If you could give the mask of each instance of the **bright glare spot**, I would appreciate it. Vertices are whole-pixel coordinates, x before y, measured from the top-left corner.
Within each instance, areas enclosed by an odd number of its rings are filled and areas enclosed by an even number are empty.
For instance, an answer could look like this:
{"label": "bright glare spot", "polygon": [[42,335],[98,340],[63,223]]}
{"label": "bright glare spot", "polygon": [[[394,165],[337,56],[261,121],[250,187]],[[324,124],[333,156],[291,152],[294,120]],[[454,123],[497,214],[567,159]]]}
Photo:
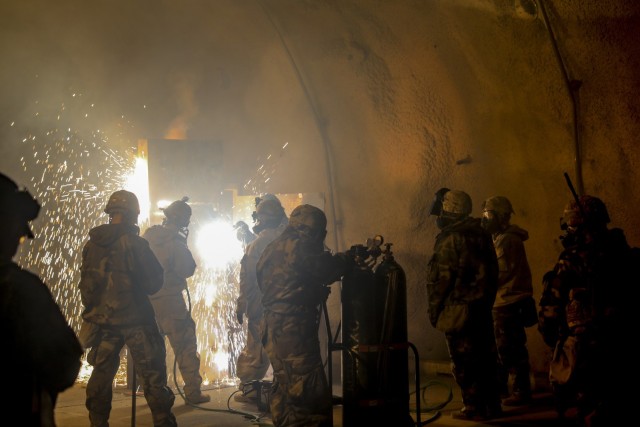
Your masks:
{"label": "bright glare spot", "polygon": [[169,206],[171,202],[172,201],[162,199],[157,202],[157,208],[159,209],[163,209]]}
{"label": "bright glare spot", "polygon": [[217,269],[225,269],[228,264],[239,261],[243,254],[243,250],[241,242],[237,239],[236,232],[231,224],[224,221],[218,220],[202,227],[197,236],[196,246],[202,260],[203,259],[207,267]]}
{"label": "bright glare spot", "polygon": [[215,364],[219,370],[226,370],[228,365],[229,359],[229,354],[225,352],[219,351],[218,350],[215,354],[213,359]]}
{"label": "bright glare spot", "polygon": [[137,196],[140,206],[140,214],[138,220],[139,225],[148,223],[150,214],[150,200],[148,184],[148,171],[147,160],[136,156],[135,163],[135,167],[133,173],[126,178],[124,188],[129,191],[133,192]]}

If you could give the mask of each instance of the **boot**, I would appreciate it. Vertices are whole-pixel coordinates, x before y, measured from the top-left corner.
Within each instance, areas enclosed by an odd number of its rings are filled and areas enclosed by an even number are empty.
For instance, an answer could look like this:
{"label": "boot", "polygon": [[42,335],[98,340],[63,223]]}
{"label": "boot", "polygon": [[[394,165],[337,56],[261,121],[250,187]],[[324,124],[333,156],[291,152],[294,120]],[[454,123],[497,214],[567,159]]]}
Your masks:
{"label": "boot", "polygon": [[198,393],[193,393],[186,396],[186,399],[187,403],[196,404],[209,402],[212,398],[208,395],[204,394],[201,392],[196,392]]}

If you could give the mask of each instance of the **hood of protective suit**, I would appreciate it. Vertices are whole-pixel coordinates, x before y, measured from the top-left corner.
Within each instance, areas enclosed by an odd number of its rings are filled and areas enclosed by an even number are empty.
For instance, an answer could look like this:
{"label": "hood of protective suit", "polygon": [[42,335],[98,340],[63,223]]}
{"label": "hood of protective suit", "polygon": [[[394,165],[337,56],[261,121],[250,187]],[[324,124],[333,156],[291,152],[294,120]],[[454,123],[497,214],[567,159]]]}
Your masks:
{"label": "hood of protective suit", "polygon": [[178,231],[175,226],[167,225],[155,225],[145,230],[143,237],[153,246],[158,246],[168,242],[174,239]]}
{"label": "hood of protective suit", "polygon": [[522,242],[528,240],[529,236],[528,231],[514,224],[510,224],[508,228],[503,232],[505,233],[509,233],[517,235],[521,238]]}
{"label": "hood of protective suit", "polygon": [[104,224],[90,230],[89,235],[90,240],[95,244],[101,246],[109,246],[112,244],[122,236],[126,234],[139,234],[139,227],[136,225],[120,223],[116,224]]}
{"label": "hood of protective suit", "polygon": [[321,209],[311,205],[305,204],[306,205],[301,205],[295,208],[292,212],[289,219],[289,226],[299,231],[304,229],[308,229],[314,232],[322,231],[326,229],[327,221],[325,214]]}

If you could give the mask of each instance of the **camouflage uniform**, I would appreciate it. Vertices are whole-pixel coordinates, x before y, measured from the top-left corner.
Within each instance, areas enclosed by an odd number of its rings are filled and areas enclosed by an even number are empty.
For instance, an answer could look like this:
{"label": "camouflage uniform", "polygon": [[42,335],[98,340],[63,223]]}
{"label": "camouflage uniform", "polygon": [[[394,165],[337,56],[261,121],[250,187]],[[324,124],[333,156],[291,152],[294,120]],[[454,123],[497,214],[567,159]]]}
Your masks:
{"label": "camouflage uniform", "polygon": [[308,205],[300,205],[291,213],[289,226],[264,251],[257,265],[257,281],[263,294],[262,301],[264,309],[264,329],[262,340],[274,370],[274,386],[272,390],[270,406],[274,425],[278,427],[332,426],[332,394],[324,370],[318,333],[321,304],[326,301],[329,291],[328,285],[339,279],[348,267],[346,256],[325,251],[323,243],[326,232],[326,218],[320,209]]}
{"label": "camouflage uniform", "polygon": [[[135,225],[119,223],[101,225],[92,229],[89,234],[89,239],[83,248],[80,287],[81,295],[84,306],[83,320],[99,326],[98,342],[94,343],[88,356],[88,362],[94,367],[86,389],[86,406],[89,411],[91,426],[100,427],[107,426],[111,409],[113,380],[120,366],[120,353],[124,345],[128,347],[135,365],[137,375],[142,378],[145,397],[151,410],[155,427],[176,426],[177,422],[171,409],[176,398],[167,386],[166,353],[164,342],[156,323],[153,309],[148,296],[161,289],[163,281],[163,269],[151,250],[147,241],[138,236],[139,228]],[[104,275],[106,283],[101,282]]]}
{"label": "camouflage uniform", "polygon": [[[632,352],[619,346],[627,342],[636,322],[631,316],[635,309],[632,305],[635,300],[629,296],[628,286],[632,280],[637,281],[637,265],[640,260],[629,247],[623,231],[619,228],[607,229],[606,225],[609,221],[608,214],[596,227],[593,220],[590,224],[572,226],[569,219],[568,232],[562,239],[564,248],[553,269],[544,275],[540,307],[539,330],[545,342],[555,350],[550,369],[550,378],[559,415],[563,416],[567,408],[577,404],[579,421],[589,426],[612,425],[623,425],[635,400],[624,393],[615,396],[615,392],[628,387],[628,380],[623,372],[612,372],[610,368],[619,367],[623,369],[633,366]],[[581,196],[580,201],[588,219],[593,205],[603,203],[590,196]],[[577,207],[573,201],[565,210],[565,216]]]}
{"label": "camouflage uniform", "polygon": [[461,390],[464,407],[462,415],[469,418],[477,417],[490,418],[501,414],[501,405],[497,382],[497,355],[491,310],[496,296],[498,269],[496,256],[491,237],[480,225],[480,220],[467,217],[443,226],[440,234],[436,238],[433,255],[429,263],[427,288],[428,298],[429,318],[432,325],[437,328],[439,321],[448,321],[440,318],[447,315],[442,313],[447,307],[462,306],[468,308],[468,316],[464,325],[458,330],[452,330],[445,333],[452,365],[452,372]]}
{"label": "camouflage uniform", "polygon": [[173,224],[165,224],[152,226],[146,230],[143,236],[149,243],[151,248],[164,270],[164,282],[162,288],[150,297],[161,333],[167,336],[171,345],[184,382],[184,391],[188,401],[197,400],[201,393],[202,377],[200,373],[200,358],[197,347],[196,326],[184,299],[183,291],[187,290],[187,279],[195,273],[196,263],[187,245],[186,238],[180,234],[177,226]]}

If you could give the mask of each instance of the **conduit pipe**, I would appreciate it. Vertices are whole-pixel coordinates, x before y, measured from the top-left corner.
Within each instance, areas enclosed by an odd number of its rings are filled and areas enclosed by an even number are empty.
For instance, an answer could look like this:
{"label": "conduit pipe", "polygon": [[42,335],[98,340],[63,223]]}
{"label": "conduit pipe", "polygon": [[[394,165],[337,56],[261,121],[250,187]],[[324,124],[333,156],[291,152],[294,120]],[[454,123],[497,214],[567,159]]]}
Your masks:
{"label": "conduit pipe", "polygon": [[313,113],[314,119],[322,140],[324,150],[327,180],[327,184],[329,189],[329,203],[331,211],[331,216],[333,224],[333,237],[334,243],[332,248],[336,251],[340,251],[341,247],[341,239],[338,227],[336,201],[335,192],[334,175],[329,135],[328,136],[317,106],[309,91],[306,83],[292,53],[289,49],[281,30],[272,17],[268,9],[261,0],[256,0],[263,10],[274,28],[288,57],[300,85]]}
{"label": "conduit pipe", "polygon": [[559,64],[572,102],[573,110],[574,140],[575,171],[578,194],[584,194],[584,189],[582,171],[579,117],[578,92],[583,82],[570,77],[566,64],[559,49],[556,37],[548,18],[544,0],[538,0],[540,5],[545,25],[548,31],[554,50],[557,60]]}

